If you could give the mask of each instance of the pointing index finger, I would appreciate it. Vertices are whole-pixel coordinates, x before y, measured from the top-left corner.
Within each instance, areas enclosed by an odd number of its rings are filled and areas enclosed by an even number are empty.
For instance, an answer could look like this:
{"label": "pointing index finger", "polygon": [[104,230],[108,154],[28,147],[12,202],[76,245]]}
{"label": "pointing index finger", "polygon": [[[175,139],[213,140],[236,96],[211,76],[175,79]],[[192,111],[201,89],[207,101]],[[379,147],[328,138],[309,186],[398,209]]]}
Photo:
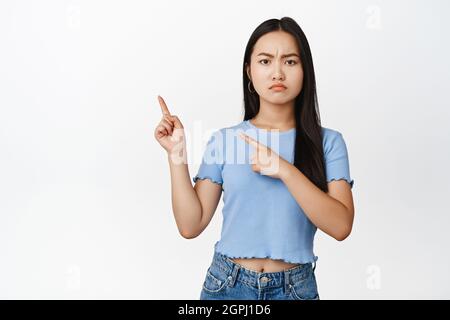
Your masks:
{"label": "pointing index finger", "polygon": [[158,95],[158,99],[161,109],[162,113],[165,114],[170,115],[169,109],[168,108],[164,100],[161,96]]}
{"label": "pointing index finger", "polygon": [[256,148],[259,148],[261,146],[260,143],[251,137],[247,135],[240,131],[239,136],[243,139],[248,143]]}

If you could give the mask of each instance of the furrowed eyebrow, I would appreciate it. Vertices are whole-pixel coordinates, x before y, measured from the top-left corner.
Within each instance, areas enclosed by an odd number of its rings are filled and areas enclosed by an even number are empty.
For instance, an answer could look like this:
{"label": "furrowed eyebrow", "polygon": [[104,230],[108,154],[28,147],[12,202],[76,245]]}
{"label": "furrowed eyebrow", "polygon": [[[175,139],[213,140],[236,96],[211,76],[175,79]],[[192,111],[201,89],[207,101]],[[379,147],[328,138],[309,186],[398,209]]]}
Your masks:
{"label": "furrowed eyebrow", "polygon": [[[293,56],[295,56],[299,58],[301,58],[295,53],[291,53],[283,55],[282,54],[282,58]],[[265,55],[266,56],[273,58],[274,56],[268,53],[261,52],[263,53],[259,53],[257,56]]]}

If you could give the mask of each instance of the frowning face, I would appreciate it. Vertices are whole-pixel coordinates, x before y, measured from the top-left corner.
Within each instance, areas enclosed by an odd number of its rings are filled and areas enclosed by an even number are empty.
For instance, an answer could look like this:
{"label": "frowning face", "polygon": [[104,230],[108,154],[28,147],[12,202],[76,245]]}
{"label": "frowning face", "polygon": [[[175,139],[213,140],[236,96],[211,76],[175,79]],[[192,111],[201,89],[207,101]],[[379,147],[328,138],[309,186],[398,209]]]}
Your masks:
{"label": "frowning face", "polygon": [[266,34],[259,38],[255,44],[251,56],[251,61],[250,66],[247,66],[247,74],[253,83],[251,84],[262,99],[274,104],[283,104],[295,99],[301,91],[303,83],[303,70],[300,59],[299,49],[295,38],[289,33],[282,31],[275,31]]}

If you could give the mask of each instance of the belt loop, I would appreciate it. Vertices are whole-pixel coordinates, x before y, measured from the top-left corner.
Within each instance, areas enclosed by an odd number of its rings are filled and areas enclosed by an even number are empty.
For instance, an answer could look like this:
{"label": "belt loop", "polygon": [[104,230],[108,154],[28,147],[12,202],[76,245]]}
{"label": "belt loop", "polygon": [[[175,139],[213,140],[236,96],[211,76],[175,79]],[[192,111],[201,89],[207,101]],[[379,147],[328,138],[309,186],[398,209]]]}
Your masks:
{"label": "belt loop", "polygon": [[313,271],[314,272],[316,268],[316,261],[314,261],[313,264],[314,264]]}
{"label": "belt loop", "polygon": [[290,271],[286,270],[284,272],[284,276],[285,282],[284,280],[285,293],[288,293],[290,288]]}
{"label": "belt loop", "polygon": [[237,274],[239,270],[239,265],[234,263],[233,264],[232,271],[230,275],[228,277],[229,281],[228,286],[233,287],[235,283],[237,276]]}

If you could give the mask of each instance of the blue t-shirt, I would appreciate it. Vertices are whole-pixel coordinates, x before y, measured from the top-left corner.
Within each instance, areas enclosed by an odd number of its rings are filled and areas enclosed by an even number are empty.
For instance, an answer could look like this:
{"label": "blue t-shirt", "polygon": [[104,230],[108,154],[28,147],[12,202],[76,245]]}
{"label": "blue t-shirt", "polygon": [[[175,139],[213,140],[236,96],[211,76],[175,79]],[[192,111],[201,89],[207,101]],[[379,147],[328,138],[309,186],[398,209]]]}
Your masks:
{"label": "blue t-shirt", "polygon": [[[220,240],[215,243],[215,250],[232,258],[264,258],[279,259],[289,263],[302,263],[315,262],[318,258],[313,251],[313,242],[317,227],[313,225],[282,181],[253,171],[249,159],[255,152],[254,148],[237,135],[243,132],[269,147],[290,163],[294,162],[295,128],[285,131],[261,129],[253,125],[248,119],[234,126],[221,129],[213,132],[206,146],[197,175],[193,179],[194,184],[198,179],[208,179],[223,186],[223,220]],[[350,177],[349,163],[346,145],[340,132],[322,126],[325,165],[327,181],[345,179],[352,188],[354,182]]]}

